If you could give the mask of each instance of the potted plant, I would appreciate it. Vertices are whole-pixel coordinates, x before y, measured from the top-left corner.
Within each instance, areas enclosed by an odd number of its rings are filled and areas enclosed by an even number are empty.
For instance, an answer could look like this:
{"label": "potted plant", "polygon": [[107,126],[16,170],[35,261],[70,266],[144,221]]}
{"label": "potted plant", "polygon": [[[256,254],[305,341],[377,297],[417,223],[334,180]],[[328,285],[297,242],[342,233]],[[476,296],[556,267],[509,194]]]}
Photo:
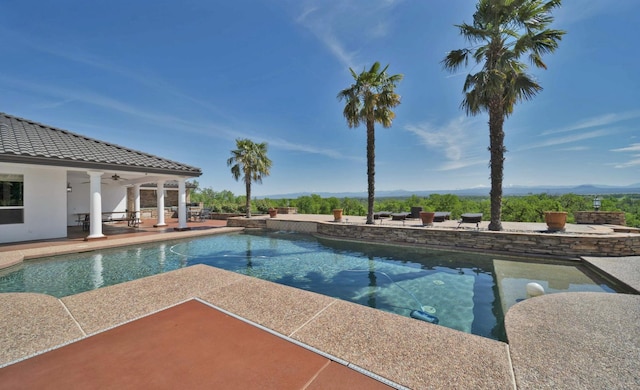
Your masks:
{"label": "potted plant", "polygon": [[270,218],[275,218],[277,215],[277,209],[272,207],[271,206],[268,210],[268,212],[270,216]]}
{"label": "potted plant", "polygon": [[333,209],[334,221],[336,222],[340,222],[342,221],[343,209]]}
{"label": "potted plant", "polygon": [[546,223],[549,231],[563,231],[565,227],[567,216],[567,212],[556,210],[552,211],[545,211],[544,214]]}
{"label": "potted plant", "polygon": [[419,212],[420,217],[422,221],[423,226],[432,226],[433,224],[434,219],[435,215],[435,212],[428,210],[424,210]]}

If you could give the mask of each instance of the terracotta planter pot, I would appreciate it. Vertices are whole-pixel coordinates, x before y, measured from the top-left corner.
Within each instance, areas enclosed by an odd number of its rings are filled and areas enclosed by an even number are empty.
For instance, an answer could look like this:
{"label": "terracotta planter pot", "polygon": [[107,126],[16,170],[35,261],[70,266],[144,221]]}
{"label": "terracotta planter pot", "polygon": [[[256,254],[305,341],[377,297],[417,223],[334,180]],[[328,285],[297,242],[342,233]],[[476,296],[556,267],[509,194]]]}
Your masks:
{"label": "terracotta planter pot", "polygon": [[433,224],[434,219],[435,215],[435,212],[428,212],[422,211],[419,213],[422,221],[423,226],[432,226]]}
{"label": "terracotta planter pot", "polygon": [[270,216],[270,218],[275,218],[277,215],[277,209],[269,209],[268,212]]}
{"label": "terracotta planter pot", "polygon": [[335,209],[333,210],[334,220],[336,222],[340,222],[342,219],[343,209]]}
{"label": "terracotta planter pot", "polygon": [[548,231],[560,231],[564,230],[566,222],[567,216],[567,212],[553,211],[547,211],[543,214],[545,214],[545,221],[548,227]]}

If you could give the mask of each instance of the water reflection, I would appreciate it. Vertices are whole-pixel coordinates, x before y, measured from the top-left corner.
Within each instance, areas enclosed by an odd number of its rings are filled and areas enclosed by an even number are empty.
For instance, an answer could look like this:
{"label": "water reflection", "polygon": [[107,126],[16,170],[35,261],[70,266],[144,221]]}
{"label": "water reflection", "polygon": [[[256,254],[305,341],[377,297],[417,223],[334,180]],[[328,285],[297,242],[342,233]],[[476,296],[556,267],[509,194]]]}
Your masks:
{"label": "water reflection", "polygon": [[93,288],[96,289],[104,285],[104,281],[102,273],[103,273],[103,266],[102,262],[103,254],[99,253],[93,256],[93,264],[91,277],[93,284]]}

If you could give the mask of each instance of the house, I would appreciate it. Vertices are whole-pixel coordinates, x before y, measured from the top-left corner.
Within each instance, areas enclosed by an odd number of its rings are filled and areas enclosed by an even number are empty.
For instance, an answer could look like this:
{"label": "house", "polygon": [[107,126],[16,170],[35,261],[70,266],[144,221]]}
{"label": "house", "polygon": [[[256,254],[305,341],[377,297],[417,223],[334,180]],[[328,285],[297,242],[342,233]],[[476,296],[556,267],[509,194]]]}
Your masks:
{"label": "house", "polygon": [[165,192],[177,191],[179,229],[186,229],[186,179],[198,177],[203,173],[198,168],[125,147],[86,137],[69,131],[56,128],[6,114],[0,112],[0,243],[16,242],[67,237],[67,227],[76,224],[85,218],[89,228],[88,239],[104,238],[102,231],[102,220],[116,218],[128,218],[132,212],[134,217],[139,217],[141,186],[153,186],[156,193],[157,221],[156,226],[165,226]]}

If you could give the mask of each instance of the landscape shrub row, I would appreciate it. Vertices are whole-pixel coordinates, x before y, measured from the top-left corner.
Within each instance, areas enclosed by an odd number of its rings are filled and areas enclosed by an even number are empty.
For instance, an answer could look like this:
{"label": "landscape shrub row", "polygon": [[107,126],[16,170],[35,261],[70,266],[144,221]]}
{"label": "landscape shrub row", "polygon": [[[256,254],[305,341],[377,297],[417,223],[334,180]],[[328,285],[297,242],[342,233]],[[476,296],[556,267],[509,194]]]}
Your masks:
{"label": "landscape shrub row", "polygon": [[[503,196],[502,221],[521,222],[544,222],[544,211],[568,211],[568,223],[574,222],[573,212],[593,210],[593,196],[571,194],[553,195],[544,193],[521,196]],[[490,217],[490,201],[488,196],[460,196],[452,194],[432,194],[426,197],[422,197],[414,195],[402,198],[382,197],[376,199],[374,211],[410,212],[412,207],[421,207],[425,210],[436,211],[450,211],[454,220],[464,213],[483,213],[486,220]],[[313,194],[290,199],[255,199],[251,201],[252,214],[266,213],[270,207],[295,207],[300,214],[331,214],[333,209],[342,208],[345,215],[365,216],[367,211],[367,198],[351,198],[323,197]],[[208,188],[203,190],[197,189],[191,194],[191,202],[202,202],[204,206],[216,212],[229,213],[246,213],[245,196],[235,196],[232,192],[227,190],[216,192]],[[627,226],[640,227],[640,194],[613,194],[600,197],[602,211],[625,211]]]}

